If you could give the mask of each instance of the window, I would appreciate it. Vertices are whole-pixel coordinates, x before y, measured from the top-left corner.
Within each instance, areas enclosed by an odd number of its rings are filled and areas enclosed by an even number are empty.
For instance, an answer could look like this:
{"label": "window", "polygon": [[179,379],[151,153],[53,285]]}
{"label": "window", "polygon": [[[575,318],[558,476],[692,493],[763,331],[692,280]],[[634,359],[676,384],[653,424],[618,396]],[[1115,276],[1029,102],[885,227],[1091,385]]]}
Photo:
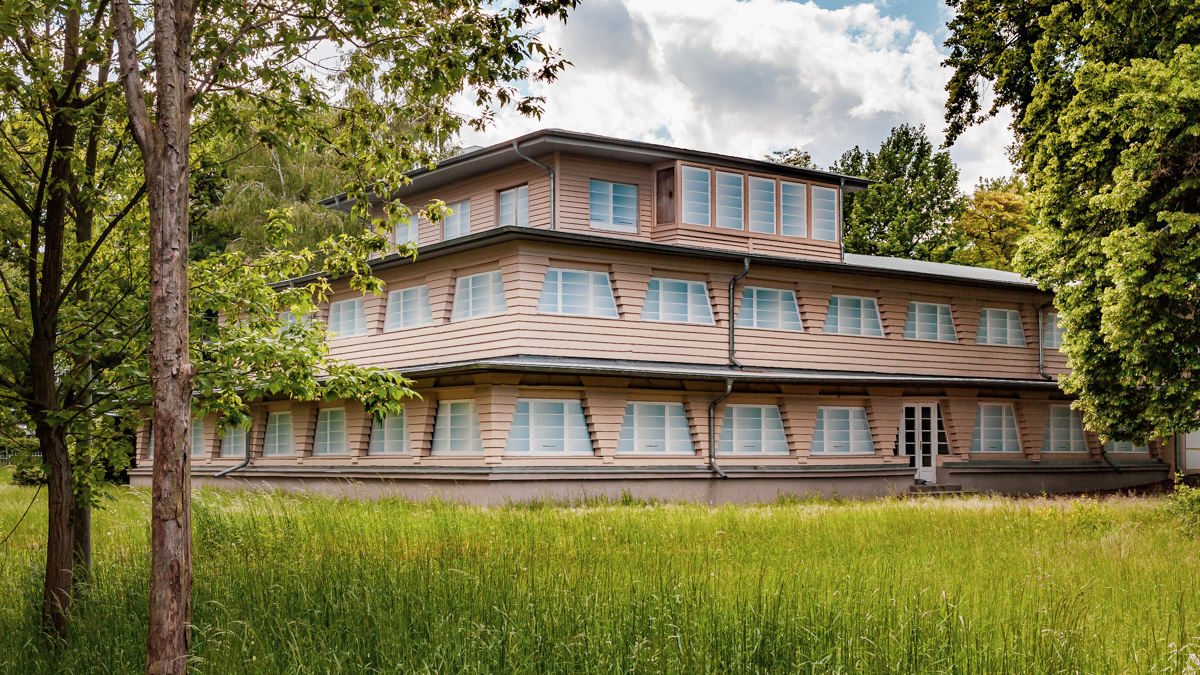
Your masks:
{"label": "window", "polygon": [[593,180],[590,180],[590,225],[599,229],[614,230],[637,233],[637,186]]}
{"label": "window", "polygon": [[684,166],[682,170],[682,223],[706,226],[710,225],[710,218],[711,194],[710,190],[711,172],[706,169]]}
{"label": "window", "polygon": [[803,331],[794,291],[753,287],[746,287],[743,292],[742,300],[736,320],[737,327],[783,330]]}
{"label": "window", "polygon": [[593,454],[592,444],[580,400],[568,400],[520,399],[517,404],[505,451],[509,454]]}
{"label": "window", "polygon": [[618,315],[607,273],[560,269],[549,269],[546,273],[538,308],[538,312],[586,316],[618,318]]}
{"label": "window", "polygon": [[313,455],[339,455],[348,453],[346,416],[344,408],[319,410],[313,451]]}
{"label": "window", "polygon": [[386,315],[385,330],[389,331],[426,325],[433,323],[427,285],[421,285],[389,292]]}
{"label": "window", "polygon": [[658,321],[668,321],[707,324],[712,325],[714,322],[705,282],[652,278],[649,283],[646,299],[641,316],[643,320]]}
{"label": "window", "polygon": [[1080,412],[1064,405],[1050,406],[1045,430],[1042,449],[1043,452],[1088,452]]}
{"label": "window", "polygon": [[837,189],[813,186],[812,191],[813,212],[812,219],[813,238],[825,241],[838,241],[838,193]]}
{"label": "window", "polygon": [[743,230],[744,208],[743,196],[744,184],[743,175],[717,171],[716,176],[716,224],[717,228]]}
{"label": "window", "polygon": [[811,453],[837,453],[874,454],[875,450],[865,410],[861,407],[829,407],[821,406],[818,410],[811,447]]}
{"label": "window", "polygon": [[408,243],[417,244],[419,237],[419,224],[417,214],[415,214],[399,219],[394,227],[394,241],[397,246],[401,246]]}
{"label": "window", "polygon": [[838,295],[834,295],[830,298],[828,311],[824,327],[824,333],[881,337],[883,336],[877,305],[874,298]]}
{"label": "window", "polygon": [[694,448],[684,408],[681,403],[654,403],[632,402],[627,404],[618,442],[617,453],[624,454],[694,454]]}
{"label": "window", "polygon": [[723,424],[717,447],[718,452],[726,454],[750,453],[757,454],[788,454],[788,448],[778,407],[771,405],[731,405],[726,406]]}
{"label": "window", "polygon": [[331,339],[352,337],[366,334],[366,327],[363,300],[362,297],[330,303],[329,318],[327,324],[327,330]]}
{"label": "window", "polygon": [[1109,441],[1104,444],[1104,449],[1106,453],[1134,453],[1132,452],[1144,453],[1148,452],[1147,446],[1136,446],[1133,442],[1125,441],[1120,442],[1114,441]]}
{"label": "window", "polygon": [[953,342],[957,341],[952,318],[950,305],[919,302],[910,302],[904,334],[905,339],[933,340]]}
{"label": "window", "polygon": [[776,184],[774,180],[751,176],[749,180],[749,201],[750,223],[749,228],[751,232],[774,234],[776,221],[775,208],[775,190]]}
{"label": "window", "polygon": [[375,455],[405,453],[409,453],[410,449],[406,415],[396,416],[387,416],[381,421],[377,418],[373,418],[369,447],[369,455]]}
{"label": "window", "polygon": [[469,235],[471,230],[470,223],[470,200],[466,200],[446,205],[450,212],[443,220],[444,240],[448,240]]}
{"label": "window", "polygon": [[148,448],[148,458],[153,459],[154,455],[155,445],[155,435],[153,425],[151,421],[149,429]]}
{"label": "window", "polygon": [[979,326],[976,340],[977,344],[1021,346],[1025,344],[1019,311],[990,308],[983,308],[980,315]]}
{"label": "window", "polygon": [[264,443],[263,456],[294,455],[294,440],[292,418],[292,412],[269,413]]}
{"label": "window", "polygon": [[244,457],[246,454],[247,438],[247,430],[243,427],[238,427],[226,426],[224,432],[224,436],[221,440],[220,456],[225,457]]}
{"label": "window", "polygon": [[971,452],[1021,452],[1013,409],[1010,404],[979,404],[971,446]]}
{"label": "window", "polygon": [[807,185],[800,183],[780,182],[781,234],[786,236],[807,237]]}
{"label": "window", "polygon": [[190,437],[190,453],[193,457],[197,457],[205,455],[204,440],[204,423],[202,418],[198,418],[192,417],[189,431]]}
{"label": "window", "polygon": [[518,187],[503,191],[499,195],[499,226],[517,226],[528,227],[528,185],[523,185]]}
{"label": "window", "polygon": [[1059,313],[1054,311],[1044,313],[1043,340],[1043,346],[1047,348],[1058,349],[1062,346],[1063,331]]}
{"label": "window", "polygon": [[482,453],[481,439],[476,407],[473,400],[459,400],[457,401],[439,401],[435,423],[431,452],[435,454],[459,454]]}
{"label": "window", "polygon": [[451,320],[461,320],[499,314],[507,311],[501,272],[495,271],[463,277],[457,279]]}

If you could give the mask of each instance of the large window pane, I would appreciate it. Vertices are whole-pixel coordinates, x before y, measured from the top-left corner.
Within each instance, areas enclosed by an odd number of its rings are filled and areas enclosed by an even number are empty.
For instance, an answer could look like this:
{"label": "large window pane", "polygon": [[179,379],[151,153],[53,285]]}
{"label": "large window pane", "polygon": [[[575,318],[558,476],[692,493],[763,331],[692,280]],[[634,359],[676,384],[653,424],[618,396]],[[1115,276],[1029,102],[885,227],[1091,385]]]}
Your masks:
{"label": "large window pane", "polygon": [[743,175],[717,171],[716,176],[717,181],[716,204],[717,215],[716,224],[718,228],[742,230],[744,219],[744,180]]}
{"label": "large window pane", "polygon": [[1043,345],[1047,348],[1054,349],[1058,349],[1062,346],[1063,330],[1059,313],[1055,311],[1051,311],[1044,314],[1043,338]]}
{"label": "large window pane", "polygon": [[1056,405],[1050,407],[1043,439],[1043,452],[1073,452],[1084,453],[1088,452],[1082,421],[1081,413],[1065,405]]}
{"label": "large window pane", "polygon": [[669,321],[708,324],[714,323],[706,285],[701,282],[656,278],[652,278],[649,283],[647,295],[641,316],[643,320],[660,321]]}
{"label": "large window pane", "polygon": [[637,186],[591,179],[590,184],[590,211],[589,218],[593,228],[637,233]]}
{"label": "large window pane", "polygon": [[460,320],[500,314],[507,311],[501,272],[497,271],[457,278],[456,288],[451,320]]}
{"label": "large window pane", "polygon": [[618,314],[607,273],[560,269],[547,269],[538,308],[539,312],[610,318],[617,318]]}
{"label": "large window pane", "polygon": [[621,429],[617,452],[621,454],[694,454],[694,448],[684,408],[681,403],[658,403],[632,402],[627,405]]}
{"label": "large window pane", "polygon": [[333,455],[348,454],[346,416],[344,407],[334,409],[321,409],[318,413],[318,419],[313,448],[313,455]]}
{"label": "large window pane", "polygon": [[717,448],[719,454],[785,454],[789,453],[778,406],[768,405],[731,405],[726,406]]}
{"label": "large window pane", "polygon": [[742,302],[739,308],[736,323],[737,327],[801,331],[802,327],[794,291],[754,287],[746,287],[743,292]]}
{"label": "large window pane", "polygon": [[390,331],[427,325],[433,322],[429,300],[427,286],[421,285],[389,292],[385,324],[385,330]]}
{"label": "large window pane", "polygon": [[710,189],[711,172],[706,169],[684,166],[682,170],[682,221],[687,224],[702,225],[706,226],[710,225],[711,188]]}
{"label": "large window pane", "polygon": [[933,340],[953,342],[957,341],[952,318],[950,305],[919,302],[910,302],[908,312],[904,336],[907,339]]}
{"label": "large window pane", "polygon": [[879,337],[883,336],[879,314],[875,299],[853,296],[834,295],[830,298],[828,311],[823,332],[832,334],[857,335]]}
{"label": "large window pane", "polygon": [[366,334],[365,314],[362,297],[330,303],[329,316],[327,323],[327,331],[330,339],[347,338]]}
{"label": "large window pane", "polygon": [[199,457],[205,455],[204,438],[204,422],[202,418],[198,418],[192,417],[189,429],[190,439],[190,454],[194,457]]}
{"label": "large window pane", "polygon": [[224,435],[221,440],[220,451],[220,456],[225,457],[244,457],[246,453],[247,435],[247,430],[243,427],[225,426]]}
{"label": "large window pane", "polygon": [[591,440],[580,400],[520,399],[517,404],[505,452],[509,454],[593,454]]}
{"label": "large window pane", "polygon": [[819,407],[811,448],[811,453],[873,454],[875,451],[865,410],[861,407],[823,407]]}
{"label": "large window pane", "polygon": [[264,443],[263,456],[271,456],[290,455],[294,454],[294,439],[292,417],[292,412],[269,413]]}
{"label": "large window pane", "polygon": [[813,209],[812,220],[813,238],[826,241],[838,241],[837,195],[838,191],[834,189],[816,186],[812,186],[812,193]]}
{"label": "large window pane", "polygon": [[462,201],[446,205],[450,212],[445,218],[443,223],[444,231],[444,239],[448,240],[468,235],[470,234],[470,204],[469,200]]}
{"label": "large window pane", "polygon": [[1012,405],[1007,404],[980,404],[978,408],[971,448],[972,452],[1021,452]]}
{"label": "large window pane", "polygon": [[456,401],[439,401],[431,449],[431,454],[461,454],[482,453],[482,447],[476,407],[473,400],[458,400]]}
{"label": "large window pane", "polygon": [[774,234],[776,221],[775,196],[776,184],[775,180],[756,177],[749,177],[750,232]]}
{"label": "large window pane", "polygon": [[518,187],[503,191],[499,195],[499,227],[520,226],[525,227],[529,226],[528,205],[528,185],[523,185]]}
{"label": "large window pane", "polygon": [[373,417],[368,453],[372,455],[395,454],[401,453],[406,454],[410,453],[409,438],[405,415],[404,414],[397,416],[387,416],[382,420]]}
{"label": "large window pane", "polygon": [[802,183],[792,183],[784,181],[780,183],[781,221],[781,234],[786,236],[807,237],[807,185]]}
{"label": "large window pane", "polygon": [[1020,314],[1017,310],[1011,310],[991,308],[983,308],[981,312],[976,341],[977,344],[1016,346],[1024,346],[1025,342]]}

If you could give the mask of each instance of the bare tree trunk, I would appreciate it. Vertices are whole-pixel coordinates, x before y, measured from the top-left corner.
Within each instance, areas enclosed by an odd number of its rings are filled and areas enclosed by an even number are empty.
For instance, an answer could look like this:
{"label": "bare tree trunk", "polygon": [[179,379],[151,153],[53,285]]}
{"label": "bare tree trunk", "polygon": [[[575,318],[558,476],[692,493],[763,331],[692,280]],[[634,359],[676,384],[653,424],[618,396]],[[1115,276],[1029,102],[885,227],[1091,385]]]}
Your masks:
{"label": "bare tree trunk", "polygon": [[74,502],[71,466],[63,429],[49,424],[44,419],[35,422],[36,432],[44,460],[49,464],[47,553],[44,584],[42,621],[44,631],[62,640],[66,639],[70,621],[73,571],[72,549],[73,539],[72,516]]}

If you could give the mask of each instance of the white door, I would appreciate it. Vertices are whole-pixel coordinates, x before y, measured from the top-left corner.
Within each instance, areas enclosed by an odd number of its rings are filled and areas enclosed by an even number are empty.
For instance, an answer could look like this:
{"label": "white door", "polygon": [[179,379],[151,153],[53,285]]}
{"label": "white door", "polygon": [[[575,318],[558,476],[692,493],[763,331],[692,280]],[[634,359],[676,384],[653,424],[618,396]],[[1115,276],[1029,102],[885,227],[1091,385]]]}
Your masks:
{"label": "white door", "polygon": [[934,403],[905,404],[901,432],[902,452],[911,458],[916,470],[915,478],[931,484],[936,482],[937,454],[948,454],[948,445],[938,405]]}

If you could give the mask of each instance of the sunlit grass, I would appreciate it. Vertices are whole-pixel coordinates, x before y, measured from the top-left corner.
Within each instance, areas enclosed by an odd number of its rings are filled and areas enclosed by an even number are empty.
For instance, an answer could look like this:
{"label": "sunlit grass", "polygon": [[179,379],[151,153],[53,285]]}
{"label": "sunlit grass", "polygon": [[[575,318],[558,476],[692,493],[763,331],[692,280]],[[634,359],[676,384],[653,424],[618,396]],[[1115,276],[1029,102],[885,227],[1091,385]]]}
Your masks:
{"label": "sunlit grass", "polygon": [[[195,493],[194,673],[1118,673],[1195,672],[1200,669],[1200,542],[1181,531],[1158,500],[1056,501],[989,498],[733,506],[601,504],[480,509],[442,503],[337,500],[309,495],[202,491]],[[144,667],[149,492],[119,489],[105,511],[96,514],[96,579],[78,598],[71,646],[54,657],[36,630],[44,540],[44,495],[0,555],[0,673],[141,672]],[[12,527],[34,493],[31,489],[0,486],[0,537]]]}

